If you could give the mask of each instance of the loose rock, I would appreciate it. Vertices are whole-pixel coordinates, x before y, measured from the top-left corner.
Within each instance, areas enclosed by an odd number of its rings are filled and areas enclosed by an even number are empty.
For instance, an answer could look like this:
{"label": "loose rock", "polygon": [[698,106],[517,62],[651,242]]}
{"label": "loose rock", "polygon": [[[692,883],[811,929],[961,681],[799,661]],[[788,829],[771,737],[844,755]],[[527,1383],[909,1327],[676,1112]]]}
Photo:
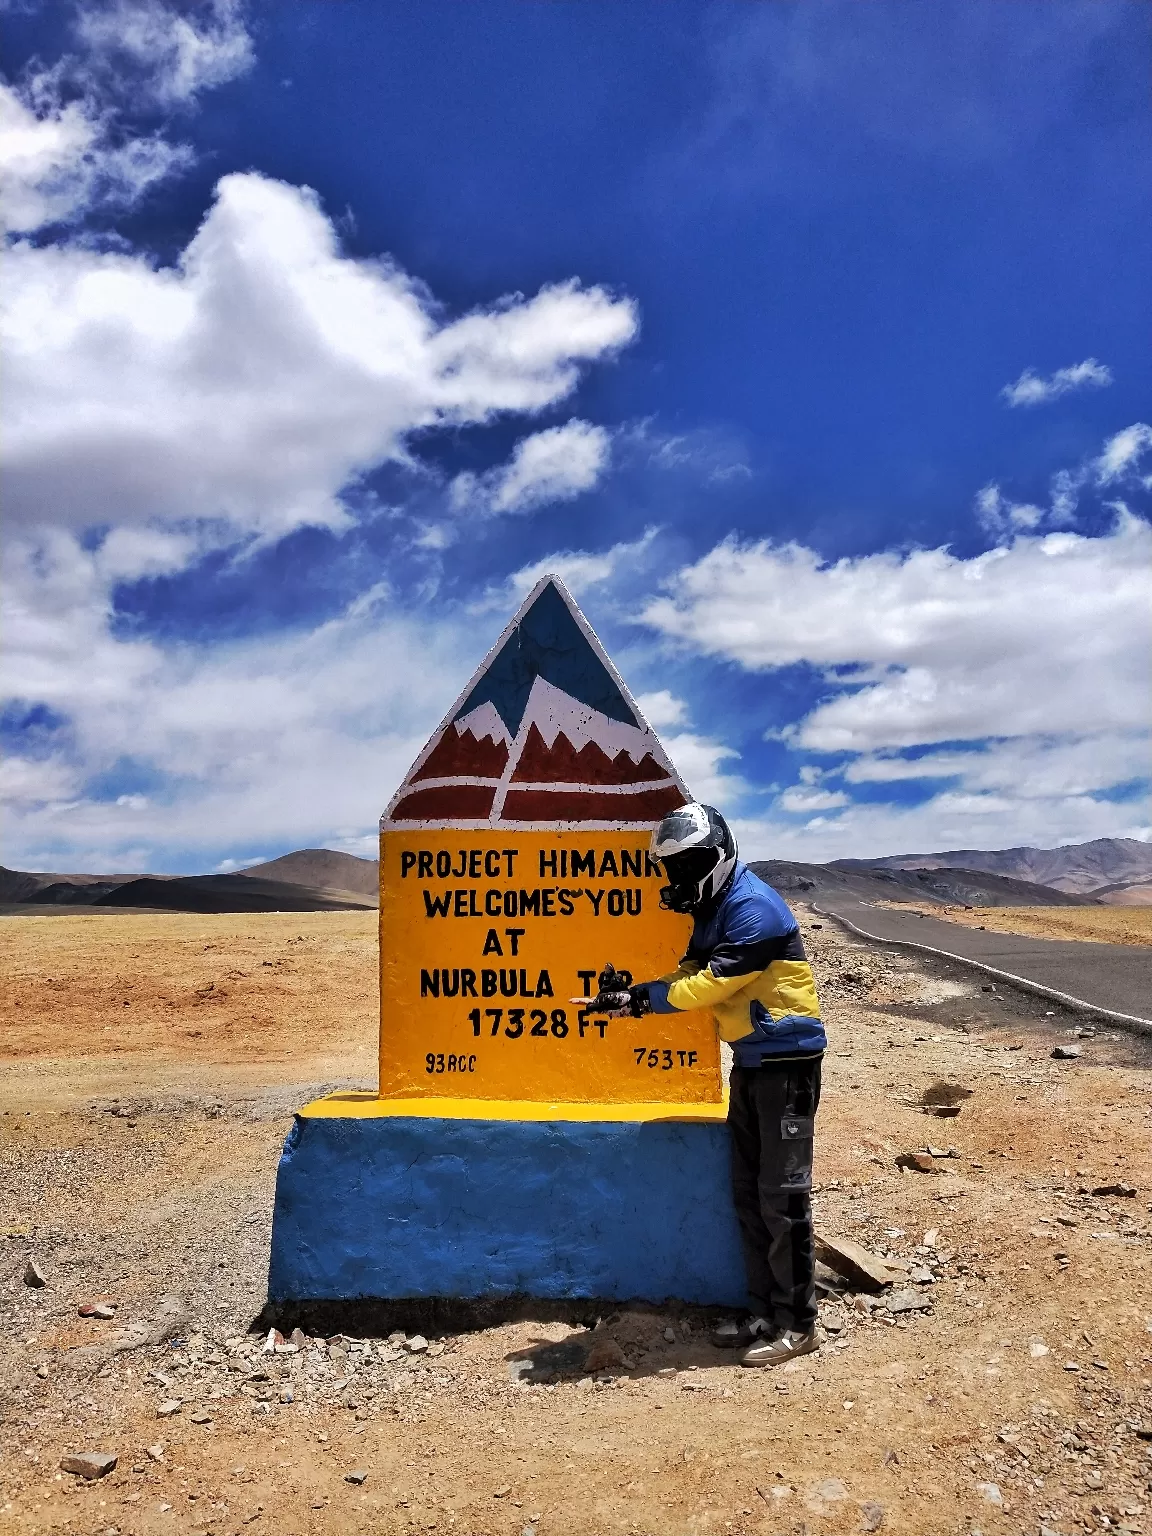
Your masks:
{"label": "loose rock", "polygon": [[164,1401],[159,1404],[156,1410],[156,1417],[161,1418],[170,1417],[180,1412],[183,1405],[180,1399],[170,1399]]}
{"label": "loose rock", "polygon": [[913,1152],[905,1152],[896,1157],[895,1166],[923,1173],[932,1173],[936,1172],[935,1164],[932,1156],[927,1153]]}
{"label": "loose rock", "polygon": [[117,1466],[118,1458],[116,1454],[105,1452],[88,1452],[64,1456],[60,1463],[61,1470],[88,1479],[98,1479],[110,1473]]}
{"label": "loose rock", "polygon": [[1080,1046],[1070,1045],[1058,1045],[1051,1051],[1051,1058],[1061,1060],[1072,1060],[1079,1059],[1082,1053]]}
{"label": "loose rock", "polygon": [[30,1288],[43,1288],[47,1283],[46,1277],[38,1265],[34,1260],[29,1260],[23,1275],[23,1283]]}
{"label": "loose rock", "polygon": [[410,1353],[420,1353],[428,1350],[429,1346],[428,1340],[420,1334],[416,1334],[408,1339],[406,1347]]}
{"label": "loose rock", "polygon": [[361,1469],[355,1469],[345,1474],[344,1481],[357,1486],[361,1485],[366,1481],[368,1474],[367,1470]]}
{"label": "loose rock", "polygon": [[851,1239],[818,1234],[813,1242],[816,1259],[853,1284],[867,1290],[878,1291],[902,1278],[904,1272],[889,1264]]}

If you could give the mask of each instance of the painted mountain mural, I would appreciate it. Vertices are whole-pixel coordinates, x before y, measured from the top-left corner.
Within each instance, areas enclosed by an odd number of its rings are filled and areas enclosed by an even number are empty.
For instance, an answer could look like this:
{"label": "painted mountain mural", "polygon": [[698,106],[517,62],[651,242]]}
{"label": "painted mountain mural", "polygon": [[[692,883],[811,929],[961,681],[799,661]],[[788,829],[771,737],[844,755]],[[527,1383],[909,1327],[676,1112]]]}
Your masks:
{"label": "painted mountain mural", "polygon": [[407,775],[381,820],[384,827],[519,825],[523,827],[647,827],[691,796],[573,599],[556,576],[547,576],[533,589]]}

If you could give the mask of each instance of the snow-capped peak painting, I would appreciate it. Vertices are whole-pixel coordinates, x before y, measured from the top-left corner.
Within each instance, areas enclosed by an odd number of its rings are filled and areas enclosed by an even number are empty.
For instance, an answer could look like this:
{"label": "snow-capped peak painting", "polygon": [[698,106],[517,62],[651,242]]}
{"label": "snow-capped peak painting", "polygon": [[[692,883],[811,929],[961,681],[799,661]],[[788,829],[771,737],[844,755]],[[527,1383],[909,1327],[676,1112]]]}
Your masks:
{"label": "snow-capped peak painting", "polygon": [[414,764],[381,819],[384,827],[494,826],[616,828],[645,828],[691,796],[573,599],[556,576],[547,576],[537,584]]}

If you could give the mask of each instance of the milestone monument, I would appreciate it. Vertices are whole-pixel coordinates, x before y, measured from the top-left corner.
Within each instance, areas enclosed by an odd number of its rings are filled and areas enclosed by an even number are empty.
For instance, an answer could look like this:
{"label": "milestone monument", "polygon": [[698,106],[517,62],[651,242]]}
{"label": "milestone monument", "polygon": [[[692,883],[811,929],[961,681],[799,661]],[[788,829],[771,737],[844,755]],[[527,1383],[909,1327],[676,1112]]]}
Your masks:
{"label": "milestone monument", "polygon": [[739,1305],[746,1289],[728,1181],[724,1098],[716,1029],[708,1012],[605,1019],[585,1006],[607,961],[641,978],[669,972],[686,947],[691,921],[659,907],[660,871],[646,852],[653,824],[691,796],[585,619],[558,578],[546,576],[531,592],[397,789],[380,822],[380,1049],[378,1093],[333,1093],[300,1109],[285,1146],[277,1181],[269,1288],[270,1301],[503,1296],[638,1298]]}

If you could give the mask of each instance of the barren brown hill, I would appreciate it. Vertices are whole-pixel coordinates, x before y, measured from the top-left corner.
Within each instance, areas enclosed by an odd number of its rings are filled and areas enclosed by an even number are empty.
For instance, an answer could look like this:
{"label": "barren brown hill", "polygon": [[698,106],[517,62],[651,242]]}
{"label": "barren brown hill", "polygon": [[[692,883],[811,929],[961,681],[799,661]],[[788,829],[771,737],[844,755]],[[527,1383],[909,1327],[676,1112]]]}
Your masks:
{"label": "barren brown hill", "polygon": [[334,850],[310,848],[296,851],[236,872],[240,875],[319,889],[349,892],[375,899],[378,895],[378,865],[376,860],[362,858]]}

